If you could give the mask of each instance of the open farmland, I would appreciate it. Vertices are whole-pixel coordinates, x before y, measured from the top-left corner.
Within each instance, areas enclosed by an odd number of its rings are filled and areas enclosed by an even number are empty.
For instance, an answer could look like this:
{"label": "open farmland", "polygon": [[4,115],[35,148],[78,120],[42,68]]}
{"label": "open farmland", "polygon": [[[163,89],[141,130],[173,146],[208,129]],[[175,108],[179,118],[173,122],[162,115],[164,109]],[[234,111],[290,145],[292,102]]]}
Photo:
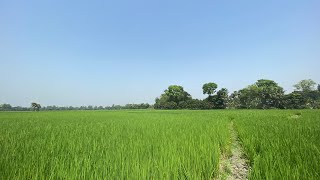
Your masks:
{"label": "open farmland", "polygon": [[320,179],[320,110],[269,110],[265,111],[251,110],[230,110],[200,111],[182,110],[180,111],[77,111],[55,112],[0,112],[0,179],[136,179],[215,179],[232,178],[233,168],[232,159],[228,165],[228,161],[235,155],[233,145],[240,146],[246,156],[242,157],[250,168],[248,172],[248,179]]}

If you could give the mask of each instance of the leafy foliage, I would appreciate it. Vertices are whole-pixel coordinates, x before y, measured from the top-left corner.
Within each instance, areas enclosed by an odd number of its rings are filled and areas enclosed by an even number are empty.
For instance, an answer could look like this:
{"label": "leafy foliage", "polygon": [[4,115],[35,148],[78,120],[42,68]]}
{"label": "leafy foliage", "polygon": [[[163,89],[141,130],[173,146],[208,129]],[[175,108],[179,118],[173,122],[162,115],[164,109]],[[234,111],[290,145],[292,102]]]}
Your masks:
{"label": "leafy foliage", "polygon": [[276,82],[275,82],[271,80],[261,79],[256,82],[256,83],[245,88],[236,93],[231,96],[231,99],[238,102],[237,106],[241,108],[252,109],[258,108],[259,109],[281,108],[283,108],[283,104],[282,101],[284,94],[283,88],[279,86]]}
{"label": "leafy foliage", "polygon": [[225,109],[227,107],[228,99],[228,90],[226,88],[222,88],[222,89],[218,91],[216,95],[214,95],[212,99],[213,99],[214,108],[219,109]]}
{"label": "leafy foliage", "polygon": [[91,106],[93,105],[76,107],[70,106],[63,107],[55,106],[51,106],[41,107],[41,105],[37,103],[31,103],[31,107],[13,107],[9,104],[0,104],[0,111],[39,111],[40,109],[48,111],[53,110],[110,110],[133,109],[147,109],[151,108],[158,109],[232,109],[272,109],[276,108],[281,109],[302,109],[306,108],[311,109],[320,109],[320,84],[315,88],[316,84],[312,79],[302,80],[294,85],[295,91],[285,95],[283,88],[278,85],[275,81],[266,79],[261,79],[256,82],[238,91],[235,91],[229,95],[228,91],[225,87],[217,91],[218,84],[211,82],[207,83],[202,86],[203,94],[207,94],[209,96],[203,100],[199,99],[192,99],[191,95],[181,86],[177,85],[170,85],[160,96],[155,99],[155,104],[151,105],[147,103],[119,105],[105,106],[107,107],[99,106]]}
{"label": "leafy foliage", "polygon": [[306,108],[306,100],[301,92],[297,91],[295,91],[289,94],[285,95],[284,100],[285,107],[288,109],[301,109]]}
{"label": "leafy foliage", "polygon": [[181,109],[181,107],[187,107],[186,102],[189,102],[192,98],[190,94],[187,92],[183,90],[185,89],[181,86],[176,85],[172,85],[168,87],[160,97],[161,98],[156,98],[156,102],[154,106],[157,109]]}
{"label": "leafy foliage", "polygon": [[203,90],[203,94],[208,94],[209,96],[215,93],[215,92],[217,88],[218,87],[216,83],[211,82],[209,83],[204,84],[202,88]]}
{"label": "leafy foliage", "polygon": [[10,111],[12,108],[13,107],[9,104],[1,104],[0,106],[0,110],[3,111]]}
{"label": "leafy foliage", "polygon": [[37,103],[33,102],[32,104],[31,102],[31,107],[32,107],[34,111],[39,111],[41,107],[41,105]]}
{"label": "leafy foliage", "polygon": [[314,90],[316,84],[313,80],[309,79],[305,80],[302,80],[293,86],[296,88],[296,91],[310,91]]}
{"label": "leafy foliage", "polygon": [[229,97],[227,88],[223,88],[216,92],[218,85],[215,83],[207,83],[202,86],[203,94],[208,94],[208,97],[203,100],[191,99],[191,95],[183,90],[183,87],[174,85],[169,87],[160,97],[156,99],[156,103],[154,107],[157,109],[223,109],[227,108],[232,109],[276,109],[274,108],[282,109],[286,108],[287,109],[320,108],[320,92],[314,89],[315,83],[311,80],[303,80],[294,86],[297,90],[289,94],[285,94],[283,88],[278,85],[275,81],[266,79],[260,79],[255,83],[238,91],[234,91]]}

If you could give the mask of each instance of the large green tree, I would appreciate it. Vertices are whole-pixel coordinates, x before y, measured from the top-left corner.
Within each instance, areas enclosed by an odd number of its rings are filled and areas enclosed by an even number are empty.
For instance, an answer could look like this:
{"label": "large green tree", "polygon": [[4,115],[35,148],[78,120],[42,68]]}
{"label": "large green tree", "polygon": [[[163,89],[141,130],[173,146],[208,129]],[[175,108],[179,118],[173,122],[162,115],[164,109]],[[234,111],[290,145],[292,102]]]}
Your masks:
{"label": "large green tree", "polygon": [[302,92],[303,94],[305,100],[306,98],[306,107],[308,108],[315,109],[319,109],[320,107],[320,92],[317,90],[311,90],[313,91]]}
{"label": "large green tree", "polygon": [[221,88],[213,98],[214,108],[221,109],[225,109],[227,107],[228,99],[228,90],[226,88],[222,88],[222,90]]}
{"label": "large green tree", "polygon": [[310,91],[315,90],[316,83],[313,80],[309,79],[305,79],[307,80],[302,80],[296,84],[294,86],[297,92],[298,91]]}
{"label": "large green tree", "polygon": [[180,104],[182,106],[186,106],[185,103],[192,99],[191,95],[187,92],[186,92],[182,86],[174,85],[172,85],[168,87],[160,97],[161,98],[156,98],[155,108],[160,109],[175,109],[180,108]]}
{"label": "large green tree", "polygon": [[304,97],[303,93],[299,91],[295,91],[293,92],[288,94],[284,96],[284,104],[286,109],[301,109],[306,108],[306,105],[307,101]]}
{"label": "large green tree", "polygon": [[240,105],[239,92],[237,91],[233,91],[235,92],[231,93],[228,99],[228,108],[232,109],[236,109],[240,108],[241,103]]}
{"label": "large green tree", "polygon": [[259,106],[261,106],[257,108],[269,109],[267,108],[282,108],[283,106],[283,105],[282,101],[284,96],[284,92],[283,88],[278,85],[277,83],[272,80],[261,79],[257,81],[255,85],[258,87],[258,95],[261,101]]}
{"label": "large green tree", "polygon": [[209,96],[213,95],[216,91],[217,87],[218,87],[216,83],[210,82],[209,83],[205,83],[202,88],[203,90],[203,94],[208,94],[208,96]]}
{"label": "large green tree", "polygon": [[245,88],[238,91],[238,99],[240,106],[239,104],[239,108],[252,109],[253,109],[257,108],[260,102],[260,100],[258,94],[258,88],[254,85],[249,85],[249,86]]}
{"label": "large green tree", "polygon": [[202,88],[203,90],[203,94],[207,94],[208,96],[204,101],[204,103],[208,104],[205,106],[208,107],[220,109],[223,109],[227,107],[228,95],[228,90],[225,88],[220,89],[216,94],[216,91],[218,86],[217,84],[213,82],[208,82],[210,83],[205,83]]}
{"label": "large green tree", "polygon": [[33,102],[31,103],[31,107],[32,107],[34,111],[39,111],[41,107],[41,105],[37,103]]}
{"label": "large green tree", "polygon": [[305,79],[307,80],[302,80],[296,84],[294,85],[296,93],[297,92],[299,92],[304,100],[304,104],[300,106],[302,107],[305,108],[310,108],[314,109],[315,108],[319,108],[320,104],[320,94],[318,90],[316,90],[316,84],[313,80],[309,79]]}
{"label": "large green tree", "polygon": [[282,101],[284,96],[284,92],[283,88],[278,85],[277,83],[272,80],[263,79],[259,79],[256,83],[245,88],[239,91],[239,100],[242,108],[257,108],[261,109],[278,108],[283,108],[283,103]]}
{"label": "large green tree", "polygon": [[12,110],[12,106],[9,104],[1,104],[0,107],[0,111],[8,111]]}
{"label": "large green tree", "polygon": [[167,90],[164,91],[166,96],[169,98],[169,101],[176,102],[178,104],[180,103],[178,102],[185,101],[191,99],[191,95],[187,92],[183,90],[185,89],[181,86],[176,85],[172,85],[170,86],[169,86]]}

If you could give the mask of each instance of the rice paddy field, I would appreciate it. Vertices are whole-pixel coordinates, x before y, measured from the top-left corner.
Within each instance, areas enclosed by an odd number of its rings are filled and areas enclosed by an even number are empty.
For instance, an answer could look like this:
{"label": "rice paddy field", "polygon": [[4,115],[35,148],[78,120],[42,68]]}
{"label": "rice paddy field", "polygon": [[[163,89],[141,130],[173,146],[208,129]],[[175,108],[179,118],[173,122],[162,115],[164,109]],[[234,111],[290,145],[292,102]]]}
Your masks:
{"label": "rice paddy field", "polygon": [[176,111],[142,110],[134,111],[67,111],[45,112],[0,112],[0,179],[223,179],[229,176],[229,171],[222,171],[221,162],[225,159],[232,157],[232,132],[236,135],[243,150],[243,155],[249,168],[247,176],[248,179],[320,179],[320,110],[223,110],[201,111],[182,110]]}

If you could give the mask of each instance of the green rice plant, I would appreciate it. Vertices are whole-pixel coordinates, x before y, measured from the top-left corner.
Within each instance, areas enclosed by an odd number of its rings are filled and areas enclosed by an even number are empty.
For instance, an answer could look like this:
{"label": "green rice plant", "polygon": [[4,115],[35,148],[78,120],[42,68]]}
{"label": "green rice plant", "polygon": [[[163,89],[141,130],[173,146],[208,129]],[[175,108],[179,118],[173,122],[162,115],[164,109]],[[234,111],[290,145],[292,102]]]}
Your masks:
{"label": "green rice plant", "polygon": [[0,113],[0,179],[59,179],[63,178],[72,179],[212,179],[218,172],[220,149],[224,150],[229,136],[227,129],[228,121],[222,116],[213,116],[212,112],[198,111],[67,111],[61,112]]}
{"label": "green rice plant", "polygon": [[319,164],[320,160],[320,111],[316,110],[304,110],[297,115],[297,112],[289,110],[284,111],[276,110],[269,110],[267,111],[245,111],[248,113],[237,113],[236,123],[240,138],[242,142],[252,166],[252,170],[250,174],[250,179],[320,179],[320,168]]}
{"label": "green rice plant", "polygon": [[232,122],[251,166],[249,179],[320,179],[320,122],[320,110],[300,110],[298,116],[296,111],[290,110],[230,110],[196,111],[185,110],[177,111],[138,111],[76,111],[54,112],[0,112],[0,179],[214,179],[219,175],[219,162],[222,154],[226,157],[230,157],[230,123]]}

